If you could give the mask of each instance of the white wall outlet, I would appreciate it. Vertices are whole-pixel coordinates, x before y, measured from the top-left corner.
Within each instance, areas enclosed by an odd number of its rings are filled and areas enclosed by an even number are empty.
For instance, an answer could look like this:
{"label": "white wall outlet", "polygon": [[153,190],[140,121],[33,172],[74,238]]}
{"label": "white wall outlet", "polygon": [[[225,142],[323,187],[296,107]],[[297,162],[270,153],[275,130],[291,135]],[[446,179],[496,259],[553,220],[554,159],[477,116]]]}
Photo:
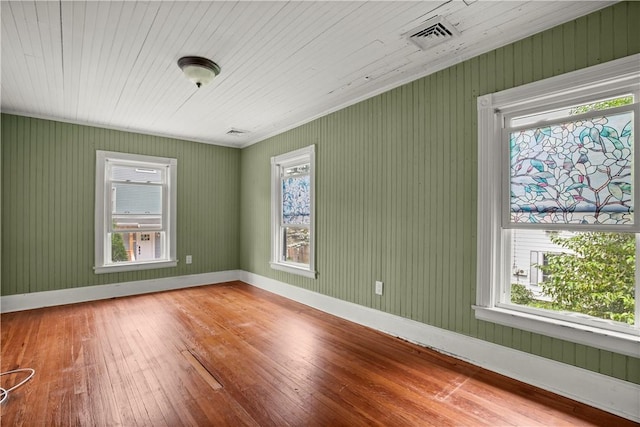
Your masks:
{"label": "white wall outlet", "polygon": [[186,258],[186,264],[192,264],[192,255],[187,255]]}
{"label": "white wall outlet", "polygon": [[375,294],[378,295],[382,295],[383,293],[383,282],[381,281],[376,281],[375,284]]}

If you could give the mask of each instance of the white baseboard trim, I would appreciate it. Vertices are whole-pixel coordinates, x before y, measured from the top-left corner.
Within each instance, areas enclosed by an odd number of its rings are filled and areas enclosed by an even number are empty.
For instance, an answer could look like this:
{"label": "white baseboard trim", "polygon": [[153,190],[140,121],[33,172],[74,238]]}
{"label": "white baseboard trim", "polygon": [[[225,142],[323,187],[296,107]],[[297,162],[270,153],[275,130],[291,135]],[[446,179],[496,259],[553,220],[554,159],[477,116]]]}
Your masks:
{"label": "white baseboard trim", "polygon": [[147,280],[81,287],[49,291],[4,296],[0,297],[0,312],[4,313],[60,305],[142,294],[225,282],[239,280],[241,272],[240,270],[230,270],[225,271]]}
{"label": "white baseboard trim", "polygon": [[241,270],[239,279],[254,286],[320,310],[325,312],[438,351],[500,374],[535,386],[640,423],[640,386],[601,374],[467,336],[345,301],[317,293]]}

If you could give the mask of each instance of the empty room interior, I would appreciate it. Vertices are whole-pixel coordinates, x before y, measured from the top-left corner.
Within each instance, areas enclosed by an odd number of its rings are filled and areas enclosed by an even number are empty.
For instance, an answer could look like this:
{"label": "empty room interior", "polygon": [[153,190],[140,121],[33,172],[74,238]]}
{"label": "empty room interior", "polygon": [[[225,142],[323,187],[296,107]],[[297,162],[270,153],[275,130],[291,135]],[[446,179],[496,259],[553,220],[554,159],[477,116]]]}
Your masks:
{"label": "empty room interior", "polygon": [[639,425],[640,416],[640,307],[635,297],[640,289],[640,219],[635,222],[635,201],[640,199],[638,129],[640,120],[640,1],[445,0],[409,1],[1,1],[0,298],[0,423],[4,425],[392,426],[499,425]]}

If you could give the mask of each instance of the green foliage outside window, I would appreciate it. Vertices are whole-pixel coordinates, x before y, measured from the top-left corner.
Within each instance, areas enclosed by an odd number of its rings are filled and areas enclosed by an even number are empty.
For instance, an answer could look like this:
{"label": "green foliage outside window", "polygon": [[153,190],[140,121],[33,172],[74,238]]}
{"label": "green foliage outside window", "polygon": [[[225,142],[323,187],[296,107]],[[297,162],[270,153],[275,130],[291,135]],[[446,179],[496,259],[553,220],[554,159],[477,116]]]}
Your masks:
{"label": "green foliage outside window", "polygon": [[514,282],[511,286],[511,302],[516,304],[525,305],[530,305],[534,300],[534,296],[533,292],[523,285]]}
{"label": "green foliage outside window", "polygon": [[572,109],[570,113],[572,115],[586,113],[590,111],[596,111],[628,105],[633,103],[633,96],[625,96],[627,97],[622,97],[579,106]]}
{"label": "green foliage outside window", "polygon": [[124,242],[121,233],[113,233],[111,239],[112,261],[115,262],[128,261],[128,255],[124,245]]}
{"label": "green foliage outside window", "polygon": [[568,237],[562,237],[557,233],[552,233],[550,238],[553,243],[568,249],[574,253],[547,254],[547,264],[536,266],[547,274],[547,279],[542,284],[543,292],[551,298],[550,308],[557,310],[566,310],[590,315],[596,317],[634,324],[635,296],[635,235],[630,233],[617,233],[587,232]]}

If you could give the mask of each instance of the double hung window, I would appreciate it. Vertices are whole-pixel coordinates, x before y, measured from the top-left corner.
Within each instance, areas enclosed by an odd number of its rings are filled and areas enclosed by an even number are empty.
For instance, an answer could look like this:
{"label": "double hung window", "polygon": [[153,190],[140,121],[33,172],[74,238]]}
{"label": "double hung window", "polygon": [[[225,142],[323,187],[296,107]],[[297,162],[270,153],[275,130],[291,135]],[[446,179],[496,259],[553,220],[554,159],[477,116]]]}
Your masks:
{"label": "double hung window", "polygon": [[96,151],[96,165],[95,272],[100,273],[177,266],[175,251],[176,207],[176,176],[177,160],[173,159],[103,151]]}
{"label": "double hung window", "polygon": [[271,268],[282,270],[309,277],[315,277],[314,260],[314,223],[315,219],[314,210],[315,201],[314,176],[315,166],[314,145],[278,156],[271,158],[272,191],[271,196],[272,219],[271,254]]}
{"label": "double hung window", "polygon": [[[640,349],[639,306],[636,302],[640,282],[637,256],[640,221],[635,212],[639,197],[637,132],[640,118],[640,57],[630,57],[478,98],[479,145],[478,188],[478,264],[476,317],[485,320],[626,354],[638,356]],[[536,277],[521,281],[523,275],[535,273]],[[535,260],[526,254],[545,254]]]}

